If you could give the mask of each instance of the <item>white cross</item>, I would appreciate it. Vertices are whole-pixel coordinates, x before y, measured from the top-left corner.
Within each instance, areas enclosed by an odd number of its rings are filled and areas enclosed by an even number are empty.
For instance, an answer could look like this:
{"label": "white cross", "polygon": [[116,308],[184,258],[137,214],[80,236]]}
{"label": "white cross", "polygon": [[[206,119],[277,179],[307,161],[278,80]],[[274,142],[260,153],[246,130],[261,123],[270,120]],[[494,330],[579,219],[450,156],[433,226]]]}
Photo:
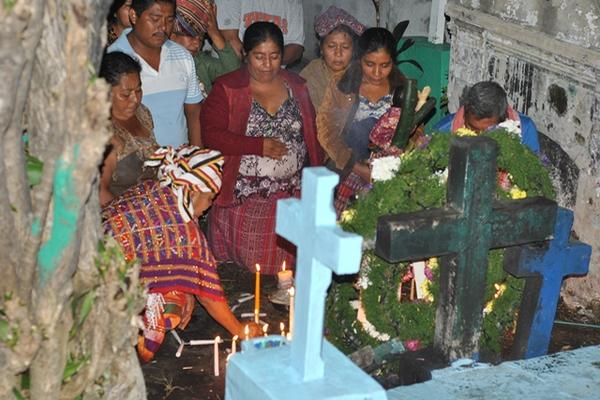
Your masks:
{"label": "white cross", "polygon": [[322,167],[303,169],[301,199],[290,199],[280,200],[277,205],[276,232],[297,246],[295,316],[293,339],[291,346],[291,367],[296,370],[303,381],[322,378],[324,374],[324,365],[322,357],[323,326],[326,291],[331,282],[332,271],[338,274],[356,273],[360,267],[362,237],[345,232],[336,225],[336,217],[333,205],[333,190],[339,180],[338,175]]}

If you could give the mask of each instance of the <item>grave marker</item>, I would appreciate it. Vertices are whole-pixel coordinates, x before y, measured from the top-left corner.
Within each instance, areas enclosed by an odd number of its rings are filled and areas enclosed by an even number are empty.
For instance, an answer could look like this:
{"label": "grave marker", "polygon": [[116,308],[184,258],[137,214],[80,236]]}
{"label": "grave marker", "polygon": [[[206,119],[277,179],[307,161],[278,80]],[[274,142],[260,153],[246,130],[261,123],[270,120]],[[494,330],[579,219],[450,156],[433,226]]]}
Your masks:
{"label": "grave marker", "polygon": [[389,262],[420,260],[435,256],[442,256],[440,275],[440,293],[438,299],[434,345],[450,360],[478,357],[489,250],[493,249],[546,240],[552,236],[556,211],[556,203],[540,197],[509,201],[495,202],[493,198],[496,187],[496,167],[497,145],[492,139],[483,137],[453,138],[451,145],[446,208],[379,217],[375,253]]}
{"label": "grave marker", "polygon": [[529,358],[541,356],[547,354],[562,282],[567,275],[582,275],[587,274],[591,255],[591,246],[577,241],[571,241],[570,236],[573,220],[573,212],[559,206],[554,232],[554,237],[550,242],[543,245],[531,245],[509,249],[505,252],[504,269],[516,277],[527,279],[520,308],[516,334],[513,346],[513,357],[518,358]]}
{"label": "grave marker", "polygon": [[[332,191],[338,182],[338,175],[323,167],[303,169],[302,199],[287,199],[278,201],[276,232],[297,245],[295,318],[292,344],[249,352],[237,353],[231,357],[227,368],[226,389],[226,399],[232,400],[303,399],[340,399],[382,400],[387,397],[382,387],[333,346],[323,339],[323,323],[326,291],[331,281],[332,271],[341,274],[356,273],[360,266],[362,238],[357,235],[344,232],[336,225]],[[270,337],[254,339],[244,344],[244,348],[259,347],[261,341],[274,341]]]}

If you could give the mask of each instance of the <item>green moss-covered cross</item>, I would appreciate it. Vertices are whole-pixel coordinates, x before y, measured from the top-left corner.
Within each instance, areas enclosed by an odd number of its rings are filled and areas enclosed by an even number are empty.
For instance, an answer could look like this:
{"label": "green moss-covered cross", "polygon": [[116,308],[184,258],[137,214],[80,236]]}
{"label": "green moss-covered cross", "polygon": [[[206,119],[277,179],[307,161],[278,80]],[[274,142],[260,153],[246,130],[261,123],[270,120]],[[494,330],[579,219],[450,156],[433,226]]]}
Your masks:
{"label": "green moss-covered cross", "polygon": [[377,230],[376,253],[389,262],[397,262],[423,259],[435,256],[442,256],[440,275],[440,292],[436,318],[434,346],[450,360],[466,357],[477,359],[481,329],[489,248],[500,248],[545,240],[552,236],[557,205],[552,201],[539,197],[509,201],[495,202],[497,145],[493,139],[482,137],[464,138],[454,138],[451,144],[447,196],[447,206],[443,208],[380,217]]}

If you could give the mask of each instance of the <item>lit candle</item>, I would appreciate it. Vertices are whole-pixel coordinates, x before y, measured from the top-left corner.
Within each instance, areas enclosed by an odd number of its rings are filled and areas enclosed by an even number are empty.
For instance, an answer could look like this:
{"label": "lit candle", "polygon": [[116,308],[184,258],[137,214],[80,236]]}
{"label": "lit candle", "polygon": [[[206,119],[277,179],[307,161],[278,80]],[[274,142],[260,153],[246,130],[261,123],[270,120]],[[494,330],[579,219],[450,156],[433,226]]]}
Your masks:
{"label": "lit candle", "polygon": [[256,263],[255,289],[255,302],[254,315],[255,323],[259,323],[260,298],[260,265]]}
{"label": "lit candle", "polygon": [[289,331],[288,335],[290,339],[291,339],[293,335],[294,323],[294,304],[295,292],[295,288],[292,286],[289,290],[289,298],[290,302],[289,307]]}
{"label": "lit candle", "polygon": [[265,324],[262,329],[263,331],[263,335],[266,336],[267,336],[268,328],[269,324]]}
{"label": "lit candle", "polygon": [[244,330],[245,340],[248,340],[249,338],[249,326],[247,325],[246,324]]}
{"label": "lit candle", "polygon": [[217,336],[214,341],[214,376],[219,376],[219,350],[220,336]]}
{"label": "lit candle", "polygon": [[281,289],[289,289],[293,284],[293,271],[289,270],[286,270],[286,262],[284,261],[282,265],[282,270],[277,273],[278,283],[278,287]]}
{"label": "lit candle", "polygon": [[236,341],[238,340],[238,335],[235,335],[232,340],[231,355],[235,354],[237,350],[237,345]]}
{"label": "lit candle", "polygon": [[285,337],[285,333],[284,328],[285,327],[284,322],[280,322],[280,326],[281,336]]}

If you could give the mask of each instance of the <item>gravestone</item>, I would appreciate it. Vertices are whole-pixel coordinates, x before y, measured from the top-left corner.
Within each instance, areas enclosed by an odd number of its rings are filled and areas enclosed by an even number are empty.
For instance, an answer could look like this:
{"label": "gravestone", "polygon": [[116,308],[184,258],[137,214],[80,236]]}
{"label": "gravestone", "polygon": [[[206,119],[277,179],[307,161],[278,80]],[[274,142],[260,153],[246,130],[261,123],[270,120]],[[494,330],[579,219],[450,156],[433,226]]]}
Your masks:
{"label": "gravestone", "polygon": [[462,137],[453,139],[451,144],[446,208],[379,217],[375,253],[389,262],[420,260],[442,255],[440,273],[440,291],[436,316],[434,346],[449,360],[464,358],[478,358],[479,342],[481,331],[489,250],[493,249],[546,240],[552,236],[557,204],[541,197],[499,202],[495,201],[497,144],[492,139],[483,137]]}
{"label": "gravestone", "polygon": [[[295,314],[294,328],[291,344],[257,350],[237,353],[230,358],[227,370],[225,397],[230,400],[304,399],[331,399],[382,400],[387,397],[383,388],[323,338],[323,322],[326,291],[331,281],[332,271],[338,274],[357,273],[360,264],[362,239],[359,235],[345,233],[336,225],[333,204],[333,190],[339,179],[337,175],[322,167],[303,169],[301,200],[287,199],[278,201],[276,231],[297,246]],[[274,342],[271,337],[250,340],[243,348],[261,348],[265,341]]]}
{"label": "gravestone", "polygon": [[515,276],[526,280],[513,347],[513,357],[518,358],[530,358],[545,355],[548,349],[562,282],[565,277],[571,275],[582,275],[587,274],[591,255],[591,246],[569,239],[573,222],[573,211],[560,207],[557,214],[553,240],[543,245],[531,245],[509,249],[505,252],[504,269]]}

